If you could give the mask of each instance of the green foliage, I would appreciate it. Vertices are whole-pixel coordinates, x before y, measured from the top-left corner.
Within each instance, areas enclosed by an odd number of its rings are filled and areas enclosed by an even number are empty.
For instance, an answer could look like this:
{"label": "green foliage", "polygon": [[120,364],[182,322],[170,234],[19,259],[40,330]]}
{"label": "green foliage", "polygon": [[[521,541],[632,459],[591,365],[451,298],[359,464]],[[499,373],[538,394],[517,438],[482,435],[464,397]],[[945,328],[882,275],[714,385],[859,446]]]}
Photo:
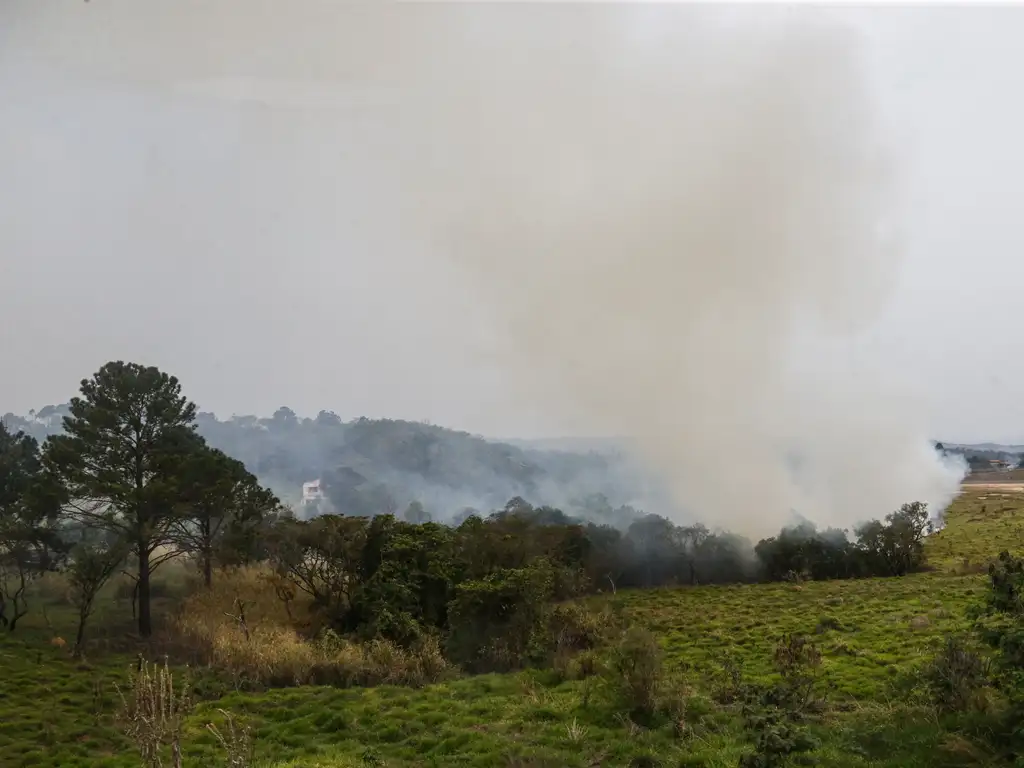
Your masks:
{"label": "green foliage", "polygon": [[772,686],[749,688],[747,701],[744,707],[745,725],[753,743],[753,751],[742,755],[739,761],[740,768],[774,768],[785,765],[795,756],[801,756],[816,749],[820,744],[803,725],[810,711],[822,709],[823,700],[820,696],[821,672],[821,655],[817,646],[805,637],[797,635],[784,635],[776,647],[774,654],[774,665],[780,679]]}
{"label": "green foliage", "polygon": [[31,437],[22,433],[11,433],[0,421],[0,625],[14,631],[19,620],[28,610],[28,591],[31,584],[42,575],[59,567],[68,549],[60,534],[57,518],[62,498],[60,487],[43,468],[37,442]]}
{"label": "green foliage", "polygon": [[78,611],[78,627],[72,653],[77,657],[83,656],[86,626],[93,612],[95,600],[100,591],[126,559],[130,549],[127,542],[105,531],[90,532],[72,548],[67,576],[69,601]]}
{"label": "green foliage", "polygon": [[[824,768],[957,768],[1004,765],[954,719],[935,717],[933,709],[892,694],[891,681],[937,650],[946,634],[967,629],[962,610],[983,595],[985,577],[948,570],[911,574],[904,578],[739,585],[633,591],[582,600],[654,635],[664,652],[665,692],[657,715],[642,722],[628,717],[623,701],[611,686],[595,684],[594,671],[607,678],[613,654],[600,638],[595,649],[580,652],[568,667],[587,671],[560,677],[543,671],[464,677],[414,689],[389,685],[370,688],[301,687],[255,693],[232,692],[211,670],[196,669],[196,710],[184,723],[184,765],[224,765],[222,746],[206,724],[228,733],[222,710],[242,715],[258,736],[261,760],[278,768],[337,768],[360,765],[367,754],[393,768],[448,765],[481,768],[498,765],[620,766],[655,757],[661,766],[728,766],[752,751],[763,732],[762,754],[786,752],[795,735],[821,742],[813,755],[790,751],[786,760],[795,765],[805,756]],[[19,633],[0,635],[0,673],[4,682],[0,714],[0,746],[5,761],[30,768],[103,765],[136,768],[139,759],[112,721],[111,680],[122,684],[130,657],[95,651],[86,667],[51,646],[34,610]],[[761,727],[736,704],[714,703],[712,670],[724,656],[734,658],[747,690],[764,691],[783,681],[775,663],[778,637],[814,633],[824,617],[834,618],[814,637],[829,677],[839,683],[823,722],[818,723],[813,706],[801,722],[791,722],[781,710]],[[999,517],[979,516],[976,500],[960,498],[949,515],[947,529],[958,533],[948,563],[958,560],[957,546],[972,553],[1020,519],[1016,506]],[[569,628],[571,636],[604,638],[599,610],[576,612],[571,603],[553,607],[546,626],[554,638],[556,625]],[[75,617],[50,605],[55,631],[63,631]],[[942,536],[926,540],[929,557],[947,545]],[[929,626],[912,630],[909,619],[928,614]],[[96,636],[113,637],[106,621],[97,621]],[[100,610],[116,613],[121,609],[104,602]],[[672,719],[660,716],[670,699]]]}
{"label": "green foliage", "polygon": [[900,509],[887,515],[884,524],[878,521],[865,524],[857,532],[860,544],[873,566],[873,572],[880,575],[903,576],[922,567],[925,561],[924,538],[932,530],[926,505],[920,501],[902,505]]}
{"label": "green foliage", "polygon": [[355,590],[361,582],[364,550],[366,539],[366,519],[326,515],[308,521],[300,521],[290,518],[282,518],[271,532],[270,561],[279,574],[291,580],[297,588],[312,598],[314,608],[323,624],[343,626],[351,608]]}
{"label": "green foliage", "polygon": [[262,487],[242,463],[196,439],[179,467],[177,508],[171,524],[169,538],[180,552],[192,554],[199,560],[206,586],[211,587],[214,565],[248,561],[256,554],[257,536],[262,521],[280,510],[280,502],[272,493]]}
{"label": "green foliage", "polygon": [[[207,447],[195,430],[195,406],[182,395],[178,379],[151,367],[117,361],[106,364],[91,378],[81,382],[81,397],[72,398],[64,423],[64,433],[48,438],[44,454],[45,467],[60,484],[66,520],[103,534],[104,540],[128,546],[137,565],[138,627],[141,636],[152,634],[151,573],[162,561],[183,553],[198,554],[209,586],[214,558],[228,541],[237,549],[249,530],[278,506],[275,498],[257,484],[241,463]],[[83,583],[94,583],[99,568],[95,550],[81,553],[91,568]]]}
{"label": "green foliage", "polygon": [[936,706],[943,712],[958,713],[985,707],[980,695],[989,683],[989,665],[987,660],[969,646],[968,642],[961,637],[949,635],[937,656],[925,668],[925,680]]}
{"label": "green foliage", "polygon": [[760,541],[754,550],[763,567],[766,579],[792,581],[853,578],[879,575],[899,577],[920,569],[925,565],[924,535],[932,530],[926,505],[915,501],[888,515],[884,521],[871,521],[858,528],[856,541],[851,542],[843,530],[829,529],[820,533],[810,521],[782,530],[778,536]]}
{"label": "green foliage", "polygon": [[777,709],[751,711],[746,720],[746,727],[752,736],[753,750],[741,756],[738,763],[741,768],[777,768],[787,765],[793,756],[800,756],[812,751],[820,746],[820,741],[809,734],[806,729],[795,724],[788,718],[786,712]]}
{"label": "green foliage", "polygon": [[626,631],[612,654],[610,669],[616,689],[621,700],[633,715],[648,717],[656,711],[664,681],[663,652],[655,636],[647,630],[639,627],[632,627]]}
{"label": "green foliage", "polygon": [[139,633],[146,637],[152,632],[150,576],[155,551],[171,542],[171,534],[181,493],[182,468],[198,438],[194,434],[195,406],[182,395],[177,379],[154,368],[132,363],[110,362],[81,384],[81,397],[72,398],[69,415],[64,420],[64,434],[48,438],[44,457],[47,465],[63,483],[68,501],[66,509],[69,518],[87,527],[106,531],[129,543],[138,562],[139,610]]}
{"label": "green foliage", "polygon": [[995,652],[994,663],[995,685],[1006,698],[1009,706],[1004,716],[1003,736],[1015,750],[1024,750],[1024,558],[1015,556],[1004,550],[989,568],[989,589],[985,597],[985,603],[977,613],[978,621],[977,626],[981,637]]}
{"label": "green foliage", "polygon": [[345,626],[367,638],[386,638],[407,646],[417,641],[424,632],[444,629],[447,625],[449,604],[455,587],[456,573],[454,535],[450,528],[435,524],[416,525],[396,520],[390,516],[378,516],[368,523],[361,574],[362,582],[354,595],[351,615]]}
{"label": "green foliage", "polygon": [[515,669],[544,656],[546,635],[545,628],[554,587],[554,568],[548,560],[539,559],[525,567],[498,569],[482,579],[466,581],[457,586],[449,611],[450,628],[447,647],[451,659],[472,671]]}

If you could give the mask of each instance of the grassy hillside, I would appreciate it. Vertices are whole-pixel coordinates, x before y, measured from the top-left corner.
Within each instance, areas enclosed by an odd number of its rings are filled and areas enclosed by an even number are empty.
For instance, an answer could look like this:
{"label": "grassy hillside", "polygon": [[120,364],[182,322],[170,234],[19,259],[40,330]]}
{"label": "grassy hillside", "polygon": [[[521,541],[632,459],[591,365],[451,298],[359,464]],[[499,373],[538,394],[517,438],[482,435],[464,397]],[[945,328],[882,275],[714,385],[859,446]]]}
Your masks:
{"label": "grassy hillside", "polygon": [[[250,693],[232,690],[231,682],[213,670],[199,671],[196,678],[203,700],[188,722],[186,765],[225,765],[206,723],[221,720],[220,709],[228,710],[256,727],[262,764],[281,767],[416,766],[733,766],[749,746],[739,709],[728,702],[738,680],[773,679],[772,650],[784,633],[806,633],[819,645],[830,704],[824,719],[810,727],[823,744],[815,756],[823,766],[925,767],[997,765],[996,760],[965,737],[964,724],[941,719],[925,698],[914,674],[941,646],[947,634],[967,628],[966,608],[982,596],[985,562],[1003,548],[1024,552],[1024,495],[969,492],[949,510],[947,526],[927,542],[933,570],[903,578],[645,590],[590,598],[599,605],[613,604],[629,624],[650,628],[660,638],[675,704],[672,715],[641,720],[615,700],[602,678],[542,671],[461,678],[416,689],[390,686],[367,688],[300,687]],[[70,616],[50,594],[49,629],[36,612],[13,634],[0,636],[0,766],[136,766],[139,762],[113,722],[116,690],[134,656],[113,627],[103,636],[87,663],[72,663],[65,650],[50,645],[52,635],[69,633]],[[164,599],[172,606],[184,584],[166,584]]]}

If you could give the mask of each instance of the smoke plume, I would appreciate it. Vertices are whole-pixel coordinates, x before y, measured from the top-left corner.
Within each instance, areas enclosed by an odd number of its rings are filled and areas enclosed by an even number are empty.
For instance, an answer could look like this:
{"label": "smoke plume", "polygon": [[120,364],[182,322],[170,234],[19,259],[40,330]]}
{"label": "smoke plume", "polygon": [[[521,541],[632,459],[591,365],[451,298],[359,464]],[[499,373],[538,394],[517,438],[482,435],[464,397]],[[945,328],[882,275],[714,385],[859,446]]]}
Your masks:
{"label": "smoke plume", "polygon": [[410,120],[419,152],[433,159],[402,176],[410,203],[402,225],[414,223],[465,270],[500,332],[506,372],[532,398],[572,412],[580,429],[631,438],[637,451],[669,480],[678,505],[692,516],[750,534],[772,533],[797,513],[821,523],[846,526],[920,499],[941,510],[955,492],[962,473],[936,456],[909,393],[899,391],[895,378],[855,361],[856,343],[882,312],[899,267],[897,167],[888,160],[859,65],[854,39],[818,19],[718,13],[665,5],[646,16],[624,8],[518,11],[469,43],[471,26],[454,24],[436,55],[452,65],[418,73],[412,90],[427,106]]}
{"label": "smoke plume", "polygon": [[[386,255],[404,248],[424,259],[406,278],[440,290],[435,303],[462,307],[465,319],[450,328],[463,341],[489,324],[491,352],[514,391],[585,434],[622,436],[668,481],[681,515],[753,535],[772,533],[798,513],[821,524],[849,525],[919,499],[939,509],[955,494],[961,471],[942,464],[929,442],[928,427],[894,377],[854,354],[884,309],[899,272],[899,166],[887,157],[853,37],[804,8],[764,10],[677,5],[304,3],[294,14],[269,1],[163,4],[100,1],[25,14],[20,34],[46,29],[50,60],[80,73],[139,85],[167,84],[182,98],[233,102],[252,120],[238,122],[240,142],[258,118],[269,127],[264,152],[271,153],[301,121],[307,136],[345,146],[344,159],[364,202],[352,216],[363,243]],[[337,168],[341,152],[324,144],[323,168]]]}

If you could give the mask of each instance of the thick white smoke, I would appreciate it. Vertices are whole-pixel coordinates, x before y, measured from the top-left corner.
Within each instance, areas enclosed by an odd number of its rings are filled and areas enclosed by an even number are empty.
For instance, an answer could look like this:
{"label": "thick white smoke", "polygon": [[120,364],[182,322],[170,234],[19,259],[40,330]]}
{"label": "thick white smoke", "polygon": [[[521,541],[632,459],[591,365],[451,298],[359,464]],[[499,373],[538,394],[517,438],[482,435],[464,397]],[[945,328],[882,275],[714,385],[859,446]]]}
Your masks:
{"label": "thick white smoke", "polygon": [[869,328],[883,309],[900,267],[898,166],[888,163],[852,39],[800,9],[763,11],[673,5],[415,4],[276,3],[265,0],[140,4],[123,0],[32,13],[53,59],[84,73],[149,85],[161,83],[190,98],[234,101],[285,135],[283,112],[299,110],[311,132],[340,125],[337,139],[368,173],[351,184],[365,187],[364,236],[383,250],[409,247],[455,263],[501,339],[496,355],[514,388],[554,414],[570,413],[579,432],[630,437],[641,455],[668,479],[681,509],[708,522],[752,535],[774,532],[796,512],[824,524],[848,525],[918,499],[942,508],[959,486],[960,471],[939,462],[911,394],[896,389],[887,372],[848,361],[855,335]]}
{"label": "thick white smoke", "polygon": [[960,471],[939,461],[908,395],[895,390],[884,371],[839,366],[851,338],[877,319],[898,271],[898,200],[850,39],[828,26],[781,17],[716,15],[664,6],[647,17],[620,10],[579,9],[511,14],[500,30],[489,28],[478,46],[466,41],[469,25],[452,24],[437,55],[452,65],[418,73],[413,90],[425,108],[410,119],[410,137],[435,166],[412,162],[402,178],[413,203],[400,223],[415,222],[467,270],[504,336],[507,374],[536,399],[572,409],[586,430],[632,437],[639,452],[668,478],[680,505],[708,522],[752,534],[770,533],[798,512],[823,524],[849,525],[919,499],[941,510],[959,487]]}

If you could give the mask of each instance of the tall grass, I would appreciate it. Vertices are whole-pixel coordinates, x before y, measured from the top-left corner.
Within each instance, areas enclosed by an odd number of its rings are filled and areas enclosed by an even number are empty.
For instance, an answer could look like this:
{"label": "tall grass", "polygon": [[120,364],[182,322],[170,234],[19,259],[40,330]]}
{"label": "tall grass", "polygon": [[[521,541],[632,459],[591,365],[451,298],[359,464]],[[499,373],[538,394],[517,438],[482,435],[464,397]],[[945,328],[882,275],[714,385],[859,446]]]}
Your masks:
{"label": "tall grass", "polygon": [[444,658],[437,640],[428,636],[414,649],[405,649],[386,641],[378,640],[363,644],[350,642],[327,630],[314,639],[308,637],[309,602],[296,598],[287,603],[278,596],[272,574],[262,568],[245,568],[221,574],[213,589],[199,591],[185,600],[174,623],[174,632],[179,644],[190,649],[198,662],[227,673],[236,689],[247,690],[315,684],[333,685],[342,687],[387,684],[420,686],[452,676],[454,670]]}

